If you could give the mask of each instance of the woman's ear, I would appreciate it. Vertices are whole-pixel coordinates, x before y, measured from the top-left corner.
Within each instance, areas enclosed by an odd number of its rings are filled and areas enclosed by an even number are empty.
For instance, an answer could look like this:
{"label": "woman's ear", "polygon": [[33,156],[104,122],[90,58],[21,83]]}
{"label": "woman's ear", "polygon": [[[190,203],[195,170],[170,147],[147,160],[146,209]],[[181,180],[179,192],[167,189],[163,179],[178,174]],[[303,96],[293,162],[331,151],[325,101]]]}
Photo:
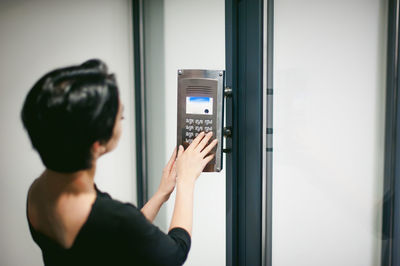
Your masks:
{"label": "woman's ear", "polygon": [[106,147],[103,145],[98,141],[97,141],[92,144],[92,153],[94,158],[96,159],[106,152]]}

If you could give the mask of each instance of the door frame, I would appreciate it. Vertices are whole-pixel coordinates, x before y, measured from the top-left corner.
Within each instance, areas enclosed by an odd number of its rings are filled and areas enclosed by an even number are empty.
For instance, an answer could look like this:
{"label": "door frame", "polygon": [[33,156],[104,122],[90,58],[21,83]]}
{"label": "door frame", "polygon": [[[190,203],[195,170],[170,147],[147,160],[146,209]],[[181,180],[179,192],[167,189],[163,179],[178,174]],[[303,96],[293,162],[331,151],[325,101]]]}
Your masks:
{"label": "door frame", "polygon": [[133,36],[134,70],[134,84],[135,106],[136,152],[136,181],[137,203],[137,208],[142,208],[148,199],[148,192],[147,159],[146,120],[144,77],[144,54],[143,31],[143,0],[132,0],[132,20]]}
{"label": "door frame", "polygon": [[400,248],[400,101],[399,97],[400,89],[400,66],[399,49],[400,41],[399,30],[400,20],[399,16],[400,6],[399,0],[389,0],[388,9],[388,25],[387,48],[387,61],[386,94],[385,142],[384,167],[383,215],[382,218],[382,239],[381,262],[381,266],[400,266],[400,252],[398,252]]}
{"label": "door frame", "polygon": [[225,0],[226,51],[226,87],[232,89],[232,97],[226,99],[226,125],[232,128],[232,138],[226,138],[226,148],[231,151],[226,156],[226,265],[261,265],[263,258],[263,174],[263,67],[263,54],[264,0],[243,0],[239,1]]}

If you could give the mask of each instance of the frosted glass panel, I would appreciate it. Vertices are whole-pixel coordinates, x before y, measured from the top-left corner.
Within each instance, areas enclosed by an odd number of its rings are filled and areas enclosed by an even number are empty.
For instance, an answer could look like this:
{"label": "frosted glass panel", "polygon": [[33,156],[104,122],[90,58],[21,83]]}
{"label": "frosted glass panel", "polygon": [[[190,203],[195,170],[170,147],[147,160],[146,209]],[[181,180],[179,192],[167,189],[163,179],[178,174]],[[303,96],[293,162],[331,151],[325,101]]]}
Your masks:
{"label": "frosted glass panel", "polygon": [[381,242],[381,216],[383,176],[384,122],[385,112],[385,75],[387,2],[376,0],[363,1],[293,0],[275,0],[274,33],[274,102],[273,217],[272,266],[302,265],[313,266],[347,266],[368,266],[379,265]]}

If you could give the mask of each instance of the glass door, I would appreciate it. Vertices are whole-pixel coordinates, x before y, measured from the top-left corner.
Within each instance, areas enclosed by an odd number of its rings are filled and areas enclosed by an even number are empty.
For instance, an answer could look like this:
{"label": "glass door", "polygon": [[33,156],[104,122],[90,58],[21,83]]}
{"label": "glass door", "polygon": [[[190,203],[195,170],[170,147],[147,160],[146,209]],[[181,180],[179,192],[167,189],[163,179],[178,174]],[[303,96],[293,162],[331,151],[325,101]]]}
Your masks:
{"label": "glass door", "polygon": [[272,266],[298,265],[317,266],[357,265],[364,266],[380,265],[384,169],[385,105],[387,1],[373,0],[366,1],[290,0],[274,0],[273,77],[273,126],[272,245]]}

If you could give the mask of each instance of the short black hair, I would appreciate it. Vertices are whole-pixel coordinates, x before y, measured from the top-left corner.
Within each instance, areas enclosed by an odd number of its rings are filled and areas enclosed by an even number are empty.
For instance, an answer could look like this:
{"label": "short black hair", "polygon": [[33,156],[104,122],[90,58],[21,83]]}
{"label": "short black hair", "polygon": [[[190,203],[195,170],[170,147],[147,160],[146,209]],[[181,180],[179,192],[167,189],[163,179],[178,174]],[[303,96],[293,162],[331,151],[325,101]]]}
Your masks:
{"label": "short black hair", "polygon": [[91,151],[92,144],[97,141],[104,144],[111,138],[119,106],[119,96],[118,87],[114,75],[109,74],[105,63],[97,59],[91,59],[79,65],[56,69],[46,74],[38,80],[29,92],[25,100],[21,113],[23,124],[29,135],[33,148],[37,150],[45,166],[49,169],[60,172],[71,172],[91,168],[93,157]]}

